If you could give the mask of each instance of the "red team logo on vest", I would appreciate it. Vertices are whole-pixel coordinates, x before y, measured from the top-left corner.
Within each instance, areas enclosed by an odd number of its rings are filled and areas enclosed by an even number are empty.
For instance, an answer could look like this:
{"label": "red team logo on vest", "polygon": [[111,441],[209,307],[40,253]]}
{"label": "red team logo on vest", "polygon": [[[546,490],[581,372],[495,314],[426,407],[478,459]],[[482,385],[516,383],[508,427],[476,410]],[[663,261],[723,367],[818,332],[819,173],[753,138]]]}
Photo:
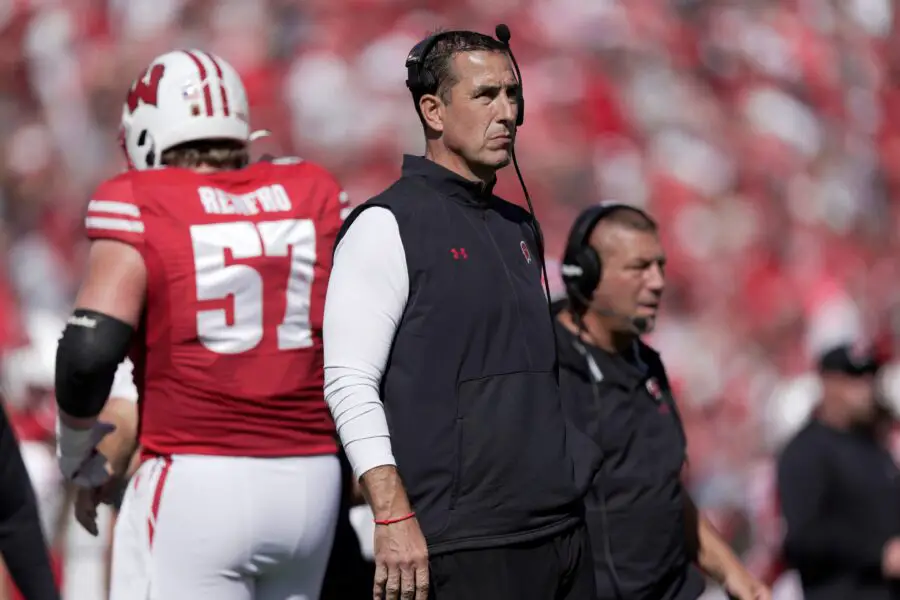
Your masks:
{"label": "red team logo on vest", "polygon": [[656,378],[651,377],[646,383],[646,388],[648,392],[658,404],[658,414],[666,415],[670,413],[670,405],[666,402],[662,402],[663,395],[662,390]]}
{"label": "red team logo on vest", "polygon": [[532,260],[529,249],[525,241],[524,240],[520,242],[520,248],[528,264],[531,264]]}

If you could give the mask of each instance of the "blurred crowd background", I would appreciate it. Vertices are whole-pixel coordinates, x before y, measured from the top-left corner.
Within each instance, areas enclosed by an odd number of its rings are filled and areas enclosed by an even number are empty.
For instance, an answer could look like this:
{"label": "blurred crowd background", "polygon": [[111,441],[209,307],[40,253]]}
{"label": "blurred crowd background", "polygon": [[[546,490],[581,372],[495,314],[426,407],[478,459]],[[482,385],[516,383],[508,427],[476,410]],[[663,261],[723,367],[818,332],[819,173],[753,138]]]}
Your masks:
{"label": "blurred crowd background", "polygon": [[[816,391],[808,372],[817,353],[838,342],[866,340],[892,355],[900,319],[900,60],[900,15],[890,0],[6,0],[0,0],[0,346],[6,356],[3,391],[24,440],[52,443],[52,414],[40,408],[52,381],[51,349],[82,273],[86,247],[80,227],[86,203],[96,183],[124,168],[117,144],[117,126],[126,89],[152,56],[178,47],[203,47],[229,60],[249,87],[252,126],[273,131],[253,152],[298,155],[325,165],[340,178],[355,204],[380,191],[397,176],[402,152],[421,153],[425,145],[405,84],[405,56],[415,43],[435,28],[463,28],[492,33],[495,23],[507,22],[523,76],[528,110],[517,144],[519,160],[545,232],[552,288],[559,293],[558,259],[569,226],[580,208],[610,198],[647,207],[660,221],[669,260],[664,314],[652,339],[668,365],[688,431],[691,490],[756,568],[763,569],[777,543],[777,519],[771,503],[771,457]],[[498,192],[512,201],[524,201],[511,168],[502,174]]]}

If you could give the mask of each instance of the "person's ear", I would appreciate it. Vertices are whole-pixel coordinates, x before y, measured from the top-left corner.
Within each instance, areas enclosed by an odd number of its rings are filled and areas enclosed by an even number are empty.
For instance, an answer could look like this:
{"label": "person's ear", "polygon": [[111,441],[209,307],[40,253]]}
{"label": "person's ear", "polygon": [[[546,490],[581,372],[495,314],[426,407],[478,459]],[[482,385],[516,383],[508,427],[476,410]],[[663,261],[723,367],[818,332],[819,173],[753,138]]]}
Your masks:
{"label": "person's ear", "polygon": [[424,94],[419,101],[419,106],[422,117],[428,127],[437,132],[443,132],[444,127],[443,123],[444,117],[444,103],[437,95],[431,94]]}

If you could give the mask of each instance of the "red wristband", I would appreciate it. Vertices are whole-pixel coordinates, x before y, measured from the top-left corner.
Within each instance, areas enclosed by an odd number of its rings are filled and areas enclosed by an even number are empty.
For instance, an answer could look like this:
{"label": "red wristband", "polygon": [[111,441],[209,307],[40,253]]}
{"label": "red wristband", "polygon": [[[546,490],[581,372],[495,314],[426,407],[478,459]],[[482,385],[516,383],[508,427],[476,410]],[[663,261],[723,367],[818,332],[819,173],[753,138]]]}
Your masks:
{"label": "red wristband", "polygon": [[377,525],[389,525],[401,522],[415,517],[415,512],[411,512],[407,514],[399,517],[379,520],[380,519],[375,519],[374,522]]}

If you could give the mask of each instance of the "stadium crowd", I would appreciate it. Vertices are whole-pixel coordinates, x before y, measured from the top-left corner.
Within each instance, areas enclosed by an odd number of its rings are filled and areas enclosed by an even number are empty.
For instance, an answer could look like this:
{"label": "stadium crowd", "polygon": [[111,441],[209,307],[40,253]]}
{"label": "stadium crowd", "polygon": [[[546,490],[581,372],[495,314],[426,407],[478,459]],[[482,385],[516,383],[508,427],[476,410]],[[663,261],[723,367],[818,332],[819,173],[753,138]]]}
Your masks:
{"label": "stadium crowd", "polygon": [[[900,79],[900,18],[889,0],[591,0],[274,0],[251,2],[239,0],[6,0],[0,3],[0,223],[0,349],[5,353],[2,394],[16,420],[20,439],[47,444],[51,454],[35,458],[39,484],[53,488],[57,469],[52,459],[52,405],[38,390],[51,390],[54,344],[81,276],[86,246],[81,224],[88,196],[97,183],[123,167],[116,138],[123,91],[148,59],[171,48],[201,46],[228,59],[248,84],[254,126],[274,134],[255,143],[254,153],[305,155],[335,172],[356,204],[378,192],[397,175],[401,152],[420,153],[420,129],[403,82],[405,53],[430,29],[459,27],[490,32],[500,20],[511,25],[530,114],[516,148],[546,236],[551,290],[559,293],[558,259],[568,227],[580,208],[604,198],[642,205],[659,219],[668,257],[665,311],[650,342],[661,351],[673,380],[689,439],[689,475],[694,497],[760,572],[772,561],[778,533],[771,487],[771,458],[812,392],[805,377],[816,354],[839,341],[875,338],[889,354],[900,325],[900,237]],[[522,197],[513,173],[502,174],[497,193],[515,201]],[[94,598],[71,591],[67,598]]]}

